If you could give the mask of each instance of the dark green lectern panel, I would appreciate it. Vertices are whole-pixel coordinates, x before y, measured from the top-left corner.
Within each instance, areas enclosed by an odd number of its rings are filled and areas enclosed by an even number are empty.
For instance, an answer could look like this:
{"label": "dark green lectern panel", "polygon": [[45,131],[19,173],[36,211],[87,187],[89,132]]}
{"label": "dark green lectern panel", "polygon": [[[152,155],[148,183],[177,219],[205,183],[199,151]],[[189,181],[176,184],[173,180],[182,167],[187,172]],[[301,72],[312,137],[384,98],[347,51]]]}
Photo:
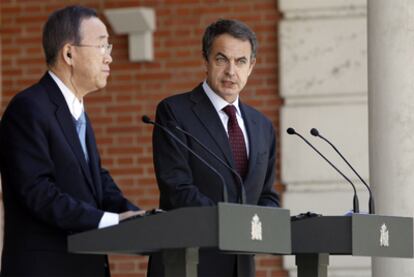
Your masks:
{"label": "dark green lectern panel", "polygon": [[352,217],[352,254],[358,256],[371,256],[394,257],[404,257],[409,258],[413,257],[413,218],[373,215],[354,214]]}
{"label": "dark green lectern panel", "polygon": [[224,203],[219,203],[218,208],[218,216],[219,238],[218,246],[220,250],[227,251],[245,252],[254,253],[268,253],[291,254],[291,241],[290,214],[288,210],[284,209],[245,205],[240,205]]}

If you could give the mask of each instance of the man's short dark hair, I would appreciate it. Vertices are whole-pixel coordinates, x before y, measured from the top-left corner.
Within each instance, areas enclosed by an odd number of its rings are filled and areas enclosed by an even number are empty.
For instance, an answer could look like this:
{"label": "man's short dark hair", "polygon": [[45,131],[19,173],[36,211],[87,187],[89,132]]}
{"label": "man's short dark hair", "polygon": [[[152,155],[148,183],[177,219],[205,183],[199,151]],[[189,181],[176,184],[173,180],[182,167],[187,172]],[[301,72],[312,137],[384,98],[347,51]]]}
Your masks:
{"label": "man's short dark hair", "polygon": [[210,25],[209,25],[205,31],[202,42],[202,50],[204,59],[207,61],[215,38],[223,34],[228,34],[235,38],[239,39],[243,41],[249,41],[251,46],[251,59],[254,59],[256,57],[257,45],[258,45],[256,35],[247,25],[242,22],[237,20],[225,19],[220,19]]}
{"label": "man's short dark hair", "polygon": [[82,20],[97,16],[96,10],[80,6],[69,6],[51,13],[43,29],[43,47],[47,65],[52,66],[55,64],[58,53],[63,46],[67,43],[79,44],[81,42],[80,27]]}

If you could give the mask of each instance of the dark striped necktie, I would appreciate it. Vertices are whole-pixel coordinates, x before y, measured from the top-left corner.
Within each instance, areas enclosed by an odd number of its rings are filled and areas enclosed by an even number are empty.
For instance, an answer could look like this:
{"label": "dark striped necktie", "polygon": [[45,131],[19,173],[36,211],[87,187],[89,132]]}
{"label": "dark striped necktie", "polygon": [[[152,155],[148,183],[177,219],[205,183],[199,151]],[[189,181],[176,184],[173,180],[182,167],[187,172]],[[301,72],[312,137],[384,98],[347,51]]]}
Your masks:
{"label": "dark striped necktie", "polygon": [[233,156],[236,166],[236,168],[240,175],[244,178],[247,172],[248,163],[246,147],[244,136],[242,131],[238,123],[236,115],[236,109],[233,105],[229,105],[222,109],[227,114],[229,118],[228,123],[228,130],[229,140]]}

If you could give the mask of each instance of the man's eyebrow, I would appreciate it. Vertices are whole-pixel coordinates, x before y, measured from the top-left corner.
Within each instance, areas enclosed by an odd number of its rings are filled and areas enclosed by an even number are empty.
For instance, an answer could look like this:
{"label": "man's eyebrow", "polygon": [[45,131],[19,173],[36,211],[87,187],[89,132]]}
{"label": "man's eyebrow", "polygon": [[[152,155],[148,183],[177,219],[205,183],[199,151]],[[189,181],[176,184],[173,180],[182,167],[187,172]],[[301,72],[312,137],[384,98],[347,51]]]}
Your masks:
{"label": "man's eyebrow", "polygon": [[218,56],[222,56],[228,59],[228,57],[224,54],[220,52],[219,52],[215,55]]}
{"label": "man's eyebrow", "polygon": [[109,36],[107,35],[102,35],[97,38],[101,40],[104,39],[109,38]]}
{"label": "man's eyebrow", "polygon": [[[236,62],[237,61],[244,59],[248,60],[246,59],[249,59],[245,56],[243,56],[235,58]],[[227,59],[229,59],[226,55],[220,52],[219,52],[215,55],[218,56],[222,56],[226,58]]]}
{"label": "man's eyebrow", "polygon": [[246,61],[247,59],[247,57],[246,56],[242,56],[238,58],[236,58],[237,61],[245,59]]}

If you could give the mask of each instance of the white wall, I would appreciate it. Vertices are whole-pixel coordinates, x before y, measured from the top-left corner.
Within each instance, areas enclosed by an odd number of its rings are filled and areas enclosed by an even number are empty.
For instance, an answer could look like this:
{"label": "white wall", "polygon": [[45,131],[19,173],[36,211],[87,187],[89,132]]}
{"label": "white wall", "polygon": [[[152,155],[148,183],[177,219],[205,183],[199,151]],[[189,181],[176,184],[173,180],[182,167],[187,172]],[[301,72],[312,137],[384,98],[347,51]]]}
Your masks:
{"label": "white wall", "polygon": [[[292,215],[304,212],[311,211],[327,215],[342,215],[352,209],[352,188],[347,182],[297,136],[289,136],[285,131],[288,127],[292,127],[306,137],[353,181],[357,187],[361,211],[367,211],[367,192],[363,186],[329,146],[321,140],[309,134],[309,130],[314,127],[323,135],[333,142],[365,180],[369,181],[368,144],[367,75],[366,0],[279,0],[279,6],[284,16],[280,26],[281,95],[286,100],[281,114],[282,138],[282,181],[286,186],[284,197],[284,207],[291,210]],[[330,256],[329,277],[342,276],[371,276],[371,258]],[[293,256],[285,259],[285,267],[290,270],[291,276],[296,276]]]}
{"label": "white wall", "polygon": [[[2,193],[1,180],[0,183],[0,259],[1,261],[1,256],[3,245],[3,237],[4,219],[4,214],[2,197]],[[1,102],[3,90],[2,92],[2,74],[0,74],[0,104]],[[0,55],[0,72],[2,72],[1,68],[2,66],[2,55]],[[2,52],[1,33],[0,35],[0,53]],[[1,268],[1,262],[0,264],[0,270]]]}

